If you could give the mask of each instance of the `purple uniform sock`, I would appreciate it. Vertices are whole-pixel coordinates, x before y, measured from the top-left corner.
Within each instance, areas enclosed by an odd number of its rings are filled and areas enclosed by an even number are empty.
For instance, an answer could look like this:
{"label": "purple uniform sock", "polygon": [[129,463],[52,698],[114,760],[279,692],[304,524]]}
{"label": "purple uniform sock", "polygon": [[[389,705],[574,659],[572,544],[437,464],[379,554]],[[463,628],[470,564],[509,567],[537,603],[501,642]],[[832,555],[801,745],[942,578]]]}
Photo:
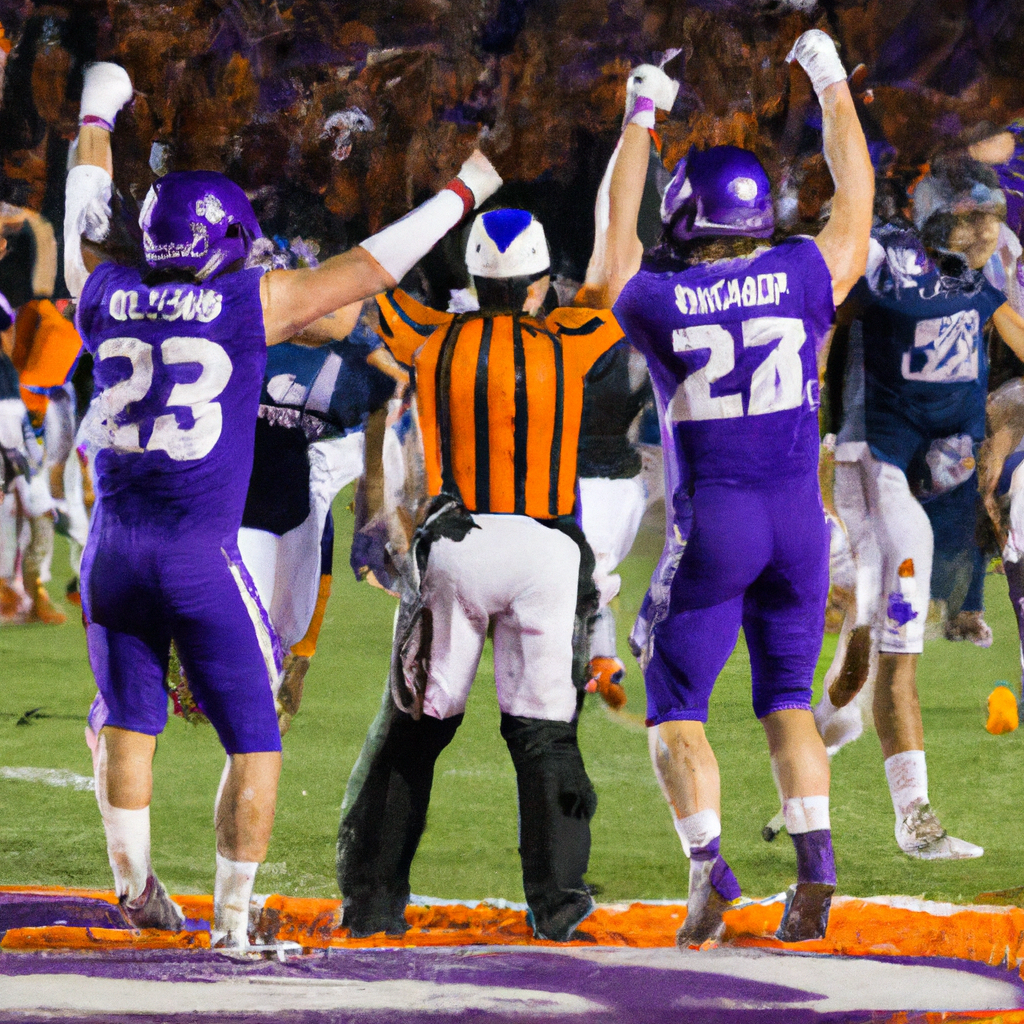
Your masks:
{"label": "purple uniform sock", "polygon": [[720,853],[720,837],[716,837],[703,847],[692,847],[690,851],[690,859],[696,861],[715,860],[709,879],[712,885],[722,898],[730,902],[740,897],[741,889],[730,867]]}
{"label": "purple uniform sock", "polygon": [[802,833],[795,834],[791,836],[796,851],[798,881],[835,884],[836,880],[835,864],[830,829],[819,829]]}

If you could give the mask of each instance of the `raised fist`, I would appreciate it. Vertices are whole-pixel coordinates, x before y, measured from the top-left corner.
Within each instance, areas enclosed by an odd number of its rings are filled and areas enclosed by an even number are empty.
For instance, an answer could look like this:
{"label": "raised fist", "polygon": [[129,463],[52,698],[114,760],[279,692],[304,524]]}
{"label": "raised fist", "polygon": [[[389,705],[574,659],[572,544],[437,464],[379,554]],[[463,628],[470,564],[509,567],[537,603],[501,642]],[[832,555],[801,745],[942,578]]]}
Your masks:
{"label": "raised fist", "polygon": [[649,128],[654,128],[654,109],[670,110],[675,101],[679,88],[679,83],[668,76],[661,68],[645,63],[633,69],[630,73],[627,83],[624,124],[635,122]]}
{"label": "raised fist", "polygon": [[831,85],[846,80],[846,72],[839,57],[833,39],[820,29],[812,29],[803,33],[796,41],[786,58],[787,62],[797,61],[808,75],[816,94],[820,97],[823,91]]}
{"label": "raised fist", "polygon": [[112,127],[118,113],[133,97],[133,87],[127,72],[120,66],[113,63],[101,62],[91,64],[85,69],[80,110],[80,121],[86,117],[98,118]]}

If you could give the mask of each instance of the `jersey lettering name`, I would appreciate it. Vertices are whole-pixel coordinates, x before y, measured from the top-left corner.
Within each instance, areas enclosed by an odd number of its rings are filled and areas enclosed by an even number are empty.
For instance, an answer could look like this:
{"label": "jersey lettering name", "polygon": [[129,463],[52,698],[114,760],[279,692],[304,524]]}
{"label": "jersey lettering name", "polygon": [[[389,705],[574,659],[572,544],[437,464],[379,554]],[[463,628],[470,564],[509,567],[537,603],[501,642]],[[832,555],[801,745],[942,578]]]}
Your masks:
{"label": "jersey lettering name", "polygon": [[674,289],[677,308],[686,315],[705,314],[727,310],[733,306],[744,307],[779,304],[783,295],[788,293],[788,280],[786,272],[775,272],[737,278],[722,278],[709,287],[699,287],[695,289],[679,285]]}
{"label": "jersey lettering name", "polygon": [[111,296],[109,303],[109,315],[117,321],[157,320],[172,321],[179,320],[209,323],[221,314],[224,299],[220,293],[211,289],[202,289],[197,292],[193,289],[169,286],[141,291],[129,290],[115,290]]}

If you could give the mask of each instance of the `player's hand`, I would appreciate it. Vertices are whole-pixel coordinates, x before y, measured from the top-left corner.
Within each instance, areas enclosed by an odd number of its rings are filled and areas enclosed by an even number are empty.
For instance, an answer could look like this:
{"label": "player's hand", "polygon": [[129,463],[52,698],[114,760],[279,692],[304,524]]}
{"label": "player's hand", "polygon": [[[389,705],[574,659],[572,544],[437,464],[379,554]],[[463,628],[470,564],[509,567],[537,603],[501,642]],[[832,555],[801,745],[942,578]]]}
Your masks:
{"label": "player's hand", "polygon": [[474,194],[474,208],[478,208],[500,188],[503,182],[501,177],[488,158],[479,149],[475,149],[462,165],[457,176],[468,189]]}
{"label": "player's hand", "polygon": [[621,684],[626,669],[618,658],[596,657],[590,660],[589,669],[590,678],[585,686],[586,692],[598,694],[612,710],[618,710],[627,703],[627,695]]}
{"label": "player's hand", "polygon": [[819,99],[826,88],[838,82],[846,81],[847,75],[831,37],[819,29],[812,29],[803,33],[796,41],[786,58],[787,62],[797,61],[806,72]]}
{"label": "player's hand", "polygon": [[112,127],[118,113],[133,97],[133,87],[127,72],[119,65],[107,62],[92,63],[85,69],[80,110],[80,119],[89,116],[98,118]]}
{"label": "player's hand", "polygon": [[654,128],[654,109],[671,110],[679,89],[679,83],[668,76],[661,68],[645,63],[633,69],[630,73],[627,83],[624,124],[637,123],[647,128]]}

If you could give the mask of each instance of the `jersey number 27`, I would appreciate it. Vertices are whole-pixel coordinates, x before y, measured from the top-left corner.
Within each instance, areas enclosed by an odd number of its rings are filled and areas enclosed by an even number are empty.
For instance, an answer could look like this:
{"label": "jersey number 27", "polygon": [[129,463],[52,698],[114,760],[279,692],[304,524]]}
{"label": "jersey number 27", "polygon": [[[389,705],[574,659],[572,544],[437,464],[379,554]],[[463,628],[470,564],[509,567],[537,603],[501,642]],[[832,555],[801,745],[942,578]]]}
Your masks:
{"label": "jersey number 27", "polygon": [[128,358],[133,371],[130,376],[106,389],[100,397],[101,444],[121,452],[164,451],[174,461],[196,460],[208,455],[219,439],[223,424],[221,405],[214,400],[223,392],[232,374],[232,362],[221,345],[200,337],[170,337],[160,343],[160,354],[164,365],[196,363],[202,368],[199,377],[191,383],[175,383],[167,399],[166,408],[187,407],[192,411],[193,425],[187,428],[180,427],[173,411],[157,416],[145,449],[140,446],[139,424],[135,422],[118,424],[117,420],[130,403],[141,401],[149,391],[153,378],[153,346],[136,337],[118,337],[105,340],[97,350],[97,359]]}
{"label": "jersey number 27", "polygon": [[[774,346],[750,376],[747,415],[759,415],[797,408],[802,404],[804,390],[804,375],[800,351],[806,340],[805,324],[798,318],[769,316],[749,319],[741,324],[743,348]],[[706,349],[710,350],[709,358],[703,366],[689,374],[679,385],[668,410],[668,419],[673,422],[736,418],[744,415],[741,391],[715,396],[711,396],[711,385],[735,369],[734,337],[723,326],[712,324],[679,329],[673,332],[673,350],[679,353]]]}

